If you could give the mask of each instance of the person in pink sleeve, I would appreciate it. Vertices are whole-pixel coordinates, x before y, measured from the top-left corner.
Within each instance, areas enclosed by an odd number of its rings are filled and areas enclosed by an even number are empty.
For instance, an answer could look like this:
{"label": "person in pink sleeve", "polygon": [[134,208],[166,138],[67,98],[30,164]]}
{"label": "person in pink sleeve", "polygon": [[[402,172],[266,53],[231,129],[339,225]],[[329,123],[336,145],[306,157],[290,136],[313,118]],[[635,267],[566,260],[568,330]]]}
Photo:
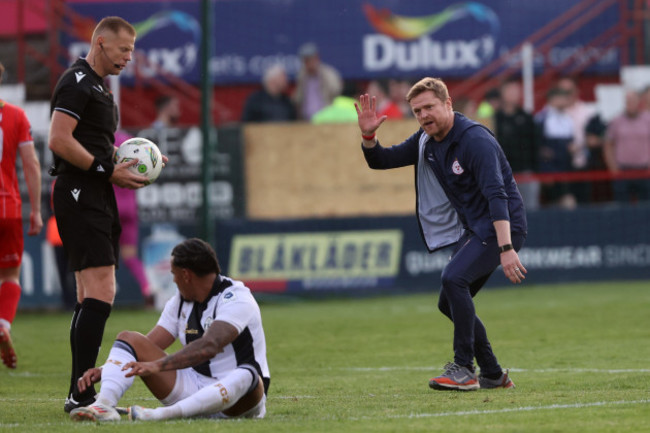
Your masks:
{"label": "person in pink sleeve", "polygon": [[[154,295],[152,294],[149,282],[147,278],[143,264],[139,257],[138,251],[139,229],[138,210],[136,196],[136,190],[123,188],[113,185],[118,208],[120,222],[122,227],[122,232],[120,236],[120,251],[123,262],[137,281],[146,306],[153,307],[154,303]],[[118,148],[125,141],[132,137],[125,132],[118,130],[115,134],[115,144]]]}

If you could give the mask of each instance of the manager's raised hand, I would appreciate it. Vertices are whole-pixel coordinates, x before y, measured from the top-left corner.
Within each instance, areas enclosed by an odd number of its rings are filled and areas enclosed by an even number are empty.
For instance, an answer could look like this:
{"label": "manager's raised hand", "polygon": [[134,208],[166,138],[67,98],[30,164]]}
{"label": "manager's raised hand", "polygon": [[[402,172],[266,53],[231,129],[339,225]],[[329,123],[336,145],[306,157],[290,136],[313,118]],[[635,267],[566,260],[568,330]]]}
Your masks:
{"label": "manager's raised hand", "polygon": [[361,131],[364,146],[371,147],[375,146],[375,132],[383,122],[387,119],[386,115],[378,117],[376,111],[376,97],[364,94],[359,97],[359,103],[355,102],[355,107],[358,117],[358,124]]}

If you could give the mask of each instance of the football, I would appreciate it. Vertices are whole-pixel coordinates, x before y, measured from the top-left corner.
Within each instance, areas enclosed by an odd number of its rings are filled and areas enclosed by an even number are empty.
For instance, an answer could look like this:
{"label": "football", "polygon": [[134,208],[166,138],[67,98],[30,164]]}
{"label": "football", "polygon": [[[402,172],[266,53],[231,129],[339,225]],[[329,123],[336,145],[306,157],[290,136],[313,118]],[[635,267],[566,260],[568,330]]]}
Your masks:
{"label": "football", "polygon": [[148,178],[146,185],[153,183],[159,176],[161,172],[163,164],[162,155],[156,144],[146,138],[137,137],[126,140],[122,143],[115,154],[114,162],[117,164],[130,161],[137,159],[139,163],[128,168],[135,174],[143,175]]}

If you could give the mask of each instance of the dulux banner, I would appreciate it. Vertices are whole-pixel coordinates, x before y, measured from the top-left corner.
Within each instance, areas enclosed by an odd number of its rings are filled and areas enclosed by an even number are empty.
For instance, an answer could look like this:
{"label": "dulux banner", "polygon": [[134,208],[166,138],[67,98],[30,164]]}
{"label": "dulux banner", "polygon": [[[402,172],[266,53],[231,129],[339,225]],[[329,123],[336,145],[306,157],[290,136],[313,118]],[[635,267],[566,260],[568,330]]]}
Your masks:
{"label": "dulux banner", "polygon": [[[314,42],[319,48],[322,59],[339,70],[344,78],[363,79],[386,77],[411,78],[426,75],[446,77],[466,77],[477,71],[576,5],[581,0],[547,0],[543,2],[498,0],[448,2],[436,0],[331,0],[324,2],[301,0],[221,0],[212,2],[213,14],[211,33],[213,52],[209,65],[214,84],[258,83],[264,71],[272,64],[282,63],[292,77],[300,67],[298,49],[304,42]],[[133,23],[138,32],[136,50],[140,55],[122,74],[124,84],[130,84],[136,75],[145,78],[158,76],[160,70],[193,83],[199,82],[199,51],[201,36],[200,1],[156,1],[75,2],[69,4],[74,11],[90,19],[88,26],[105,16],[118,14]],[[555,43],[546,57],[538,55],[535,60],[538,71],[546,65],[557,65],[615,24],[619,18],[619,7],[615,4],[566,38]],[[620,67],[617,49],[601,53],[594,47],[587,55],[600,58],[588,70],[601,73],[616,73]],[[63,39],[73,60],[88,50],[88,42],[68,38]],[[92,27],[84,33],[91,35]]]}

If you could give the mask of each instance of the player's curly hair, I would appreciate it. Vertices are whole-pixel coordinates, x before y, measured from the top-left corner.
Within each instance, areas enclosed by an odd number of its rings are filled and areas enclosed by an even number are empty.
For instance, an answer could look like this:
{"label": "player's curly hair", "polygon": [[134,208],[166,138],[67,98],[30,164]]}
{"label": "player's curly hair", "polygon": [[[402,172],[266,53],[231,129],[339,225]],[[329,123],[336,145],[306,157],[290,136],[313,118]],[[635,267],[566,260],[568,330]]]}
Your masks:
{"label": "player's curly hair", "polygon": [[214,250],[207,242],[197,238],[190,238],[175,246],[171,253],[172,257],[172,265],[190,270],[200,277],[213,273],[220,274],[221,272],[220,266]]}
{"label": "player's curly hair", "polygon": [[406,95],[406,99],[409,104],[411,100],[417,96],[427,91],[432,91],[437,98],[444,102],[449,98],[449,93],[446,84],[442,80],[438,78],[426,77],[414,84]]}

